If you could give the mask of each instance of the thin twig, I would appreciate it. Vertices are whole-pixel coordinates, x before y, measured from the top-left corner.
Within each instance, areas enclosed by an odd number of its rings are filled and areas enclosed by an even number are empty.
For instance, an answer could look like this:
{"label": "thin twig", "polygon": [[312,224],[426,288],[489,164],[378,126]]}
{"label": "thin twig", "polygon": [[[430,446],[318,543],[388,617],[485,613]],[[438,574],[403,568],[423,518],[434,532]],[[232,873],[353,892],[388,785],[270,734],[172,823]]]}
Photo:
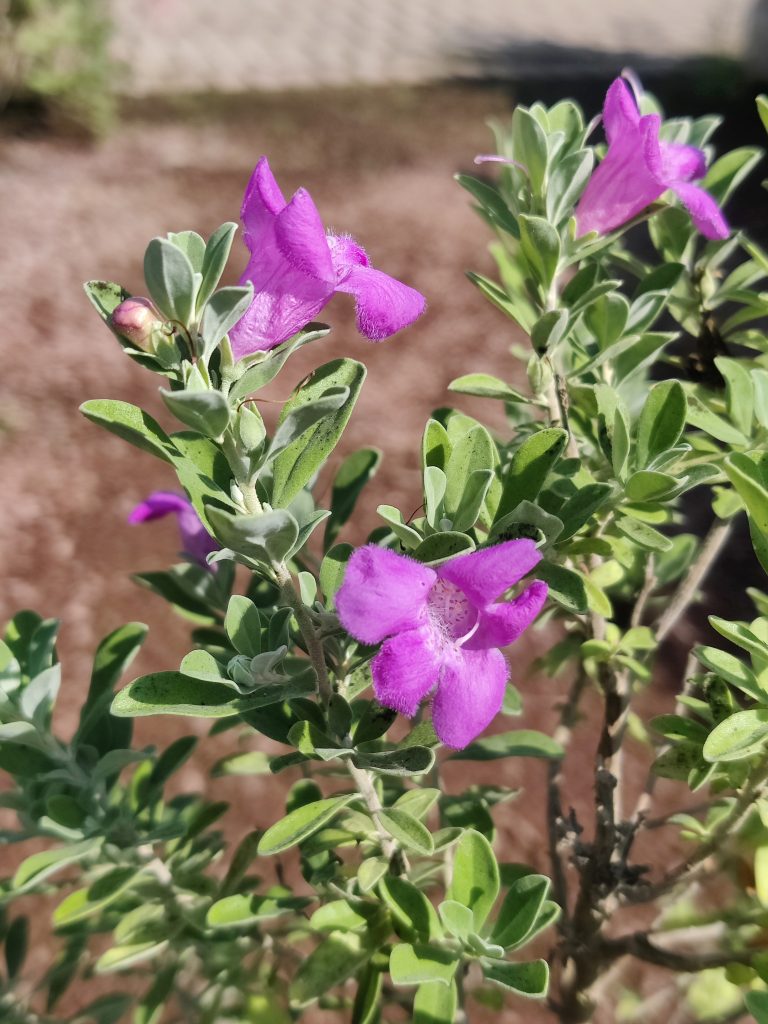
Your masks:
{"label": "thin twig", "polygon": [[631,955],[643,961],[683,973],[693,973],[716,967],[724,967],[732,963],[750,964],[755,955],[755,950],[697,953],[687,953],[664,948],[652,942],[646,932],[638,932],[615,939],[605,940],[602,946],[603,956],[611,958]]}
{"label": "thin twig", "polygon": [[659,620],[656,630],[656,639],[660,643],[668,636],[693,600],[699,587],[727,541],[733,520],[722,520],[716,519],[710,529],[696,559],[690,567],[687,574]]}
{"label": "thin twig", "polygon": [[[632,671],[628,668],[622,668],[616,675],[615,692],[622,704],[619,715],[613,724],[613,736],[612,740],[614,752],[612,770],[616,780],[614,803],[616,821],[625,820],[625,795],[624,791],[625,763],[625,754],[624,735],[629,714],[632,689]],[[654,562],[653,555],[649,555],[645,565],[644,580],[631,614],[630,627],[635,628],[641,625],[650,598],[655,587]]]}
{"label": "thin twig", "polygon": [[[636,827],[642,826],[651,827],[645,820],[652,805],[653,795],[658,779],[650,767],[645,785],[637,801],[631,820]],[[675,703],[674,713],[683,716],[688,712],[687,706],[683,703],[682,698],[690,695],[694,687],[692,682],[697,660],[693,650],[688,656],[683,674],[683,685]],[[657,751],[660,753],[669,748],[671,744],[665,744]]]}
{"label": "thin twig", "polygon": [[643,827],[648,830],[654,830],[672,824],[671,819],[677,815],[684,814],[692,816],[709,810],[717,803],[719,798],[713,800],[701,801],[695,804],[679,808],[657,818],[647,818],[643,823]]}
{"label": "thin twig", "polygon": [[655,563],[653,555],[651,553],[646,560],[643,585],[639,593],[630,618],[630,627],[634,628],[641,625],[647,604],[653,592],[656,583],[655,574]]}
{"label": "thin twig", "polygon": [[[333,692],[326,665],[323,645],[308,610],[294,587],[291,575],[284,563],[274,563],[273,568],[283,598],[293,610],[309,656],[316,672],[318,695],[323,706],[327,708]],[[383,853],[391,861],[399,855],[399,846],[382,825],[380,815],[382,808],[370,774],[347,761],[347,768],[357,788],[364,800],[379,833],[379,838]]]}
{"label": "thin twig", "polygon": [[768,778],[768,758],[757,767],[728,813],[711,832],[709,838],[698,847],[687,860],[678,865],[655,884],[626,894],[625,901],[632,903],[649,902],[668,892],[681,883],[691,883],[707,870],[705,863],[711,855],[717,852],[728,835],[732,833],[736,833],[750,813],[753,805],[763,789]]}
{"label": "thin twig", "polygon": [[[567,930],[569,916],[567,878],[560,854],[562,823],[563,819],[560,789],[562,778],[564,757],[550,762],[548,768],[548,798],[547,805],[549,857],[552,871],[553,890],[554,900],[563,908],[559,926],[561,931]],[[573,728],[578,718],[578,707],[587,682],[586,672],[579,671],[572,684],[561,708],[560,721],[553,734],[553,738],[566,752],[571,742]]]}
{"label": "thin twig", "polygon": [[350,761],[346,761],[347,768],[357,788],[364,800],[378,831],[380,844],[385,857],[391,862],[399,858],[403,866],[405,866],[403,854],[399,850],[397,842],[389,836],[381,821],[380,814],[383,809],[375,789],[370,773],[353,765]]}
{"label": "thin twig", "polygon": [[323,645],[308,610],[294,586],[290,572],[283,562],[272,564],[283,600],[292,608],[308,653],[316,673],[318,695],[323,706],[327,708],[333,692],[326,666]]}

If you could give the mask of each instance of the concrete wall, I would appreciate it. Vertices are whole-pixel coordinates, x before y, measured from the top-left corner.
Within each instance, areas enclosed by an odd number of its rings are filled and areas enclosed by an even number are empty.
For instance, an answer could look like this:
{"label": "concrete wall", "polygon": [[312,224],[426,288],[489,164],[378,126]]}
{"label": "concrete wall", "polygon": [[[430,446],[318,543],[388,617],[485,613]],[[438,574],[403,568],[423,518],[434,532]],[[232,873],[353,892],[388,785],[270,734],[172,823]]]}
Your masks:
{"label": "concrete wall", "polygon": [[126,90],[138,96],[167,91],[238,91],[360,83],[421,82],[450,76],[483,74],[503,69],[522,75],[546,74],[554,62],[582,72],[613,71],[618,60],[631,57],[636,66],[708,54],[764,61],[768,0],[575,0],[111,0],[117,27],[114,51],[130,65]]}

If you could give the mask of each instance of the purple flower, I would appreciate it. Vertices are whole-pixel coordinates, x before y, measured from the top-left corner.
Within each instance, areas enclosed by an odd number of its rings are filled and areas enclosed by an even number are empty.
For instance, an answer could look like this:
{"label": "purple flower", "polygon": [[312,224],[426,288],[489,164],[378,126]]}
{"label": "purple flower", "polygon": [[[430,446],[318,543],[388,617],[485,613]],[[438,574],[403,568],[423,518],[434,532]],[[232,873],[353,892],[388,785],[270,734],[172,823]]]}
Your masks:
{"label": "purple flower", "polygon": [[212,552],[218,550],[220,546],[207,532],[190,501],[184,496],[172,492],[154,491],[145,500],[134,508],[127,521],[132,524],[141,523],[164,517],[170,514],[176,515],[184,553],[193,561],[205,568],[211,568],[205,557]]}
{"label": "purple flower", "polygon": [[663,141],[659,137],[661,121],[657,114],[641,116],[631,90],[621,77],[610,85],[605,101],[603,119],[608,145],[607,154],[592,175],[575,211],[579,236],[594,230],[605,235],[630,220],[670,188],[688,210],[697,229],[708,239],[726,239],[730,230],[714,198],[691,181],[706,174],[705,155],[699,148]]}
{"label": "purple flower", "polygon": [[337,291],[351,293],[356,299],[358,330],[370,340],[379,341],[414,322],[425,309],[425,299],[419,292],[372,267],[364,250],[350,236],[327,235],[313,200],[305,189],[299,189],[287,204],[265,157],[261,157],[246,189],[241,212],[245,242],[252,255],[240,283],[253,282],[254,298],[249,309],[230,333],[233,352],[239,358],[257,351],[270,349],[295,334],[316,317]]}
{"label": "purple flower", "polygon": [[350,557],[343,584],[336,597],[337,612],[345,629],[363,644],[385,643],[371,665],[375,694],[380,703],[411,717],[434,686],[433,721],[437,737],[450,748],[462,749],[484,730],[501,708],[510,670],[499,648],[510,644],[534,621],[547,596],[547,584],[535,580],[514,600],[497,603],[497,599],[539,563],[541,556],[532,541],[520,538],[451,559],[435,570],[390,550],[371,545],[360,548]]}

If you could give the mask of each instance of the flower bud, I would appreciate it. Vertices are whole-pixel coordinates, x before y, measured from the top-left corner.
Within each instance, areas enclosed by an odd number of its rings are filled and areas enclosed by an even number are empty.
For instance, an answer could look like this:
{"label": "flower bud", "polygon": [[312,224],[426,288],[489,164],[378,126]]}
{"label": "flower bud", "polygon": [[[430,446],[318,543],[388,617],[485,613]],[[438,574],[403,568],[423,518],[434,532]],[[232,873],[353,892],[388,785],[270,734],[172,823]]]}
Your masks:
{"label": "flower bud", "polygon": [[158,312],[149,299],[141,297],[132,297],[125,300],[116,307],[110,318],[110,326],[126,340],[137,348],[145,350],[150,350],[153,335],[163,327],[163,322]]}
{"label": "flower bud", "polygon": [[229,677],[243,690],[251,690],[255,686],[255,682],[251,668],[251,658],[245,655],[239,654],[233,657],[228,663],[227,670]]}

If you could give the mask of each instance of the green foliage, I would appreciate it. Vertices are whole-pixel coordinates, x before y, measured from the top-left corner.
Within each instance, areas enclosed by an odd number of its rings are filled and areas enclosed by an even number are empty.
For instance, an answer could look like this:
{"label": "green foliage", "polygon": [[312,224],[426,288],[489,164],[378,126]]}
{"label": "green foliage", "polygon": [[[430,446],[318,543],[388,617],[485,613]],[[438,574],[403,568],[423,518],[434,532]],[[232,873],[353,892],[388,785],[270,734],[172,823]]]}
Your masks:
{"label": "green foliage", "polygon": [[111,29],[109,14],[100,0],[13,0],[0,10],[0,49],[3,93],[13,100],[27,103],[31,97],[42,103],[54,120],[94,136],[104,135],[114,125],[116,110],[114,82],[119,70],[109,52]]}
{"label": "green foliage", "polygon": [[[209,237],[182,230],[150,241],[143,269],[159,317],[144,348],[117,337],[130,359],[164,377],[164,413],[183,429],[165,428],[137,406],[107,398],[84,403],[85,416],[173,471],[204,527],[221,545],[205,565],[190,561],[134,578],[193,624],[192,648],[179,664],[147,670],[114,693],[146,635],[136,622],[115,631],[101,643],[77,729],[68,743],[52,732],[61,671],[55,651],[56,623],[24,611],[11,620],[0,648],[0,768],[11,777],[1,803],[18,821],[3,838],[40,841],[0,885],[0,928],[6,963],[0,1007],[25,990],[27,926],[14,898],[51,897],[59,955],[43,977],[39,1006],[21,995],[23,1013],[52,1013],[66,990],[93,974],[125,973],[131,984],[84,1009],[78,1019],[159,1024],[160,1018],[282,1024],[316,1005],[359,1024],[379,1024],[394,1006],[420,1024],[451,1024],[472,998],[501,1013],[506,999],[547,997],[550,962],[559,964],[551,1004],[564,1020],[588,1019],[595,977],[626,953],[698,976],[687,991],[691,1007],[765,1010],[768,883],[768,596],[752,590],[757,615],[750,622],[711,617],[712,635],[694,647],[676,699],[649,721],[637,695],[653,684],[661,647],[696,594],[733,521],[745,511],[758,561],[768,570],[768,347],[764,333],[768,255],[738,232],[725,241],[705,241],[667,196],[609,235],[579,235],[575,209],[598,155],[577,105],[517,107],[509,127],[495,126],[502,162],[497,183],[458,178],[492,230],[499,281],[471,273],[470,279],[530,343],[512,348],[520,370],[511,383],[481,371],[462,374],[449,391],[491,401],[508,425],[491,429],[459,408],[437,409],[424,430],[415,514],[382,503],[371,541],[439,570],[449,559],[521,537],[532,540],[543,556],[534,573],[550,587],[544,619],[557,623],[539,661],[538,701],[557,705],[558,724],[544,732],[507,722],[526,713],[522,691],[507,685],[498,727],[457,751],[443,750],[425,708],[408,728],[371,693],[378,649],[345,633],[335,605],[354,547],[340,540],[382,458],[375,447],[335,456],[365,379],[363,364],[343,357],[321,365],[298,382],[275,417],[259,396],[297,350],[328,333],[315,324],[268,350],[235,359],[228,334],[252,299],[249,287],[219,287],[236,228],[229,221]],[[197,729],[159,749],[132,745],[132,718],[151,715],[211,718],[210,734],[227,737],[210,761],[213,788],[251,779],[253,826],[230,851],[224,838],[225,803],[185,791],[185,764],[207,746]],[[547,771],[547,834],[535,867],[504,862],[495,807],[514,799],[523,769],[506,758],[530,758],[525,771]],[[706,898],[726,924],[701,956],[663,944],[656,932],[708,923],[677,894],[708,883],[712,867],[718,882]],[[679,797],[680,812],[653,817],[653,781],[627,787],[618,768],[627,735],[641,758]],[[758,154],[744,148],[713,162],[704,185],[724,202],[754,166]],[[639,864],[633,846],[643,830],[677,828],[686,850],[678,863]],[[106,325],[129,292],[113,282],[91,281],[85,291]],[[664,121],[663,141],[704,146],[715,121]],[[672,902],[649,933],[624,908],[669,894]],[[691,502],[712,505],[713,527],[704,544],[685,527]],[[581,795],[571,767],[598,736],[593,775]],[[630,249],[626,232],[647,224],[647,245]],[[561,672],[572,685],[567,697],[550,687]],[[471,651],[476,629],[452,641]],[[599,726],[581,726],[599,704]]]}

